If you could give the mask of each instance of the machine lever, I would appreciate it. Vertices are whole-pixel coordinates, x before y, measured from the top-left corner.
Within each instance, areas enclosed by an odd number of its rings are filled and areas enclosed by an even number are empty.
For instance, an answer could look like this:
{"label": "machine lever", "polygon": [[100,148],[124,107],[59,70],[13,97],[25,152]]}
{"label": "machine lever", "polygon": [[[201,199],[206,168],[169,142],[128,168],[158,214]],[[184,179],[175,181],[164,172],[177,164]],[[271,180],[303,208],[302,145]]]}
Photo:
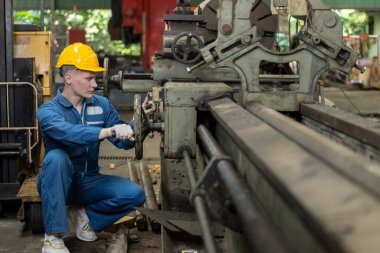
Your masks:
{"label": "machine lever", "polygon": [[[112,137],[116,137],[116,131],[112,129],[111,131],[112,133]],[[127,139],[133,142],[135,141],[135,137],[134,136],[131,136],[131,137]]]}
{"label": "machine lever", "polygon": [[190,67],[186,67],[187,72],[190,73],[195,69],[207,63],[206,62],[206,61],[203,60],[197,63],[197,64]]}
{"label": "machine lever", "polygon": [[357,63],[356,64],[355,62],[354,67],[360,71],[362,73],[364,73],[366,69],[365,67]]}

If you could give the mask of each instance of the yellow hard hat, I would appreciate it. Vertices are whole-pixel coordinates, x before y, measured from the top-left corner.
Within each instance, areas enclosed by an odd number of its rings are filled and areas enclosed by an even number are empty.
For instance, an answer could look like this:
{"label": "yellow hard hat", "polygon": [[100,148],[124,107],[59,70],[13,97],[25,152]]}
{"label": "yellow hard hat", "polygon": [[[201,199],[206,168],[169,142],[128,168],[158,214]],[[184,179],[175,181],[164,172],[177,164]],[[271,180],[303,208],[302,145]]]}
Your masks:
{"label": "yellow hard hat", "polygon": [[105,70],[105,69],[99,66],[99,62],[97,56],[93,50],[88,45],[81,43],[75,43],[70,45],[69,45],[63,50],[58,59],[56,66],[56,68],[60,68],[65,65],[70,65],[74,66],[78,69],[93,72],[101,72]]}

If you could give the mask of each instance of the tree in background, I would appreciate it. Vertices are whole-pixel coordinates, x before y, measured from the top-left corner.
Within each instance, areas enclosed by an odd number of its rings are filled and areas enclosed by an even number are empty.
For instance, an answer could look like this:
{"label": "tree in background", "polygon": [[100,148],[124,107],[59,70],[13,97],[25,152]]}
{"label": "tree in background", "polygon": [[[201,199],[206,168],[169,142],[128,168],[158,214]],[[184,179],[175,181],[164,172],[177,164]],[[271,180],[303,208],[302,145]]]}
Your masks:
{"label": "tree in background", "polygon": [[368,34],[368,27],[369,19],[368,15],[364,12],[362,12],[354,10],[335,10],[335,11],[338,15],[343,25],[343,34],[346,35],[355,35]]}
{"label": "tree in background", "polygon": [[[74,11],[66,10],[56,10],[54,14],[54,22],[56,33],[56,38],[59,43],[59,47],[62,49],[65,45],[65,40],[61,40],[66,38],[66,31],[69,29],[84,29],[86,32],[86,42],[96,51],[103,51],[109,55],[124,55],[139,56],[141,52],[141,45],[137,43],[126,47],[122,41],[112,41],[108,32],[107,25],[112,14],[110,10],[78,10]],[[14,23],[23,24],[40,24],[40,11],[14,11]],[[45,10],[44,13],[45,20],[44,21],[45,30],[51,30],[50,10]]]}
{"label": "tree in background", "polygon": [[[356,10],[345,10],[334,10],[339,16],[343,26],[343,35],[365,35],[369,34],[369,17],[365,12],[361,12]],[[357,39],[348,39],[346,43],[350,45],[349,46],[360,54],[360,58],[370,58],[370,48],[375,45],[375,47],[377,42],[375,38],[361,39],[355,38]]]}

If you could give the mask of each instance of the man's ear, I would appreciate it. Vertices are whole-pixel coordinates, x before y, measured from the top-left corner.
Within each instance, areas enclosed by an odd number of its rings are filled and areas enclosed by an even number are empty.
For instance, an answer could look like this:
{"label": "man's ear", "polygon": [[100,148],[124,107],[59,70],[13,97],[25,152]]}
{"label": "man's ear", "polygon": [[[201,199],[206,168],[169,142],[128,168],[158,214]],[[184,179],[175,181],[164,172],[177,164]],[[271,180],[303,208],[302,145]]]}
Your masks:
{"label": "man's ear", "polygon": [[67,84],[71,84],[72,82],[72,76],[69,72],[69,70],[66,74],[65,72],[64,78],[64,82]]}

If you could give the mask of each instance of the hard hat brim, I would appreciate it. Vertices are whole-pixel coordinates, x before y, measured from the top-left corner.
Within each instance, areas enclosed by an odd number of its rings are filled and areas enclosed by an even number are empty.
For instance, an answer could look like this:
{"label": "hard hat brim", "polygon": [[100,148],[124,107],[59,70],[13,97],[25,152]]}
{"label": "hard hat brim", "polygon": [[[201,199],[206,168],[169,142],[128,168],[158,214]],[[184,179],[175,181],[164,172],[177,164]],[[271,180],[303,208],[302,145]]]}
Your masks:
{"label": "hard hat brim", "polygon": [[95,68],[81,69],[78,70],[93,72],[102,72],[106,70],[105,68],[101,67],[97,67]]}
{"label": "hard hat brim", "polygon": [[[79,70],[93,72],[102,72],[106,70],[105,68],[101,67],[97,67],[93,68],[76,68]],[[64,65],[58,65],[58,64],[54,67],[59,68],[60,68]],[[73,64],[72,66],[74,66]]]}

